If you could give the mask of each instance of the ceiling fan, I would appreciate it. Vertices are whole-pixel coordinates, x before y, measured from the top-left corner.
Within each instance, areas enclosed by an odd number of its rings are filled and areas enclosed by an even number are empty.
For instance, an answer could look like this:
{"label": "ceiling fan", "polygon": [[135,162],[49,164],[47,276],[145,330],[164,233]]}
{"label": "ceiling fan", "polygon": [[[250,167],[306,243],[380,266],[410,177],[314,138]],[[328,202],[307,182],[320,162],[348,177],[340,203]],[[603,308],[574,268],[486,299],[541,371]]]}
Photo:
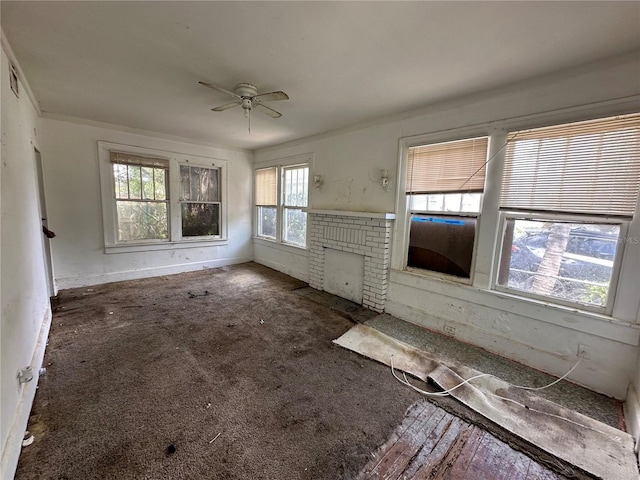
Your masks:
{"label": "ceiling fan", "polygon": [[[238,106],[242,106],[245,116],[250,119],[250,115],[253,108],[254,108],[274,118],[280,118],[283,114],[263,104],[265,102],[284,100],[290,99],[287,94],[281,91],[272,92],[260,94],[257,93],[257,87],[248,83],[238,83],[234,88],[233,92],[217,85],[200,81],[200,84],[209,88],[225,93],[234,98],[233,102],[212,108],[212,111],[220,112]],[[250,130],[250,122],[249,124],[249,132]]]}

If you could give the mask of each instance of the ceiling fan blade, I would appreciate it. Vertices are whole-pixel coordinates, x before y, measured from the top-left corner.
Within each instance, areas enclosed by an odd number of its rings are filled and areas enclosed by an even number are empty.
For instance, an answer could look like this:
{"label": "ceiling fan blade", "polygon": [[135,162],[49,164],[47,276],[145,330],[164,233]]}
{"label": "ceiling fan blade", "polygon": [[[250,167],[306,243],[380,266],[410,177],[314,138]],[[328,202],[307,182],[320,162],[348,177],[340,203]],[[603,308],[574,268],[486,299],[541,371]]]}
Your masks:
{"label": "ceiling fan blade", "polygon": [[256,95],[252,98],[262,102],[282,100],[288,100],[289,96],[285,93],[281,91],[272,92]]}
{"label": "ceiling fan blade", "polygon": [[209,88],[225,93],[235,98],[241,98],[241,97],[233,92],[230,91],[216,85],[200,81],[198,83]]}
{"label": "ceiling fan blade", "polygon": [[213,111],[220,112],[236,106],[238,106],[242,104],[242,100],[240,100],[227,104],[226,104],[210,109]]}
{"label": "ceiling fan blade", "polygon": [[272,117],[273,118],[279,118],[283,115],[282,114],[266,106],[259,103],[254,104],[255,108]]}

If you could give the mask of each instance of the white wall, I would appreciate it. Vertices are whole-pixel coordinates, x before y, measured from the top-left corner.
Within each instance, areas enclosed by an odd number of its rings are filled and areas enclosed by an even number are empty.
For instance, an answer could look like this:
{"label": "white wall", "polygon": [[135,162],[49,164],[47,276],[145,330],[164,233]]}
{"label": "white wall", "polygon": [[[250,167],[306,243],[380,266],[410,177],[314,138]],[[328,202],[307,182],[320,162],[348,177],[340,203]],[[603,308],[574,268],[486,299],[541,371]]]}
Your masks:
{"label": "white wall", "polygon": [[[40,129],[38,123],[37,113],[26,92],[25,83],[20,83],[20,98],[16,98],[10,89],[8,55],[12,56],[3,39],[3,46],[1,58],[1,131],[2,138],[1,155],[1,255],[0,259],[1,297],[0,329],[1,333],[0,368],[1,381],[0,408],[0,449],[2,455],[0,478],[12,478],[19,456],[21,445],[36,387],[38,370],[41,365],[51,314],[46,276],[38,200],[34,148],[39,146]],[[17,380],[18,371],[29,364],[37,377],[29,383],[20,385]]]}
{"label": "white wall", "polygon": [[308,250],[295,247],[258,238],[254,238],[254,261],[284,273],[305,282],[309,282],[309,254]]}
{"label": "white wall", "polygon": [[[416,111],[381,119],[359,127],[256,151],[255,162],[263,162],[307,152],[314,153],[313,171],[309,175],[321,174],[325,184],[318,190],[312,189],[309,207],[318,209],[396,212],[396,179],[386,193],[377,182],[380,169],[388,169],[391,179],[397,174],[399,139],[414,135],[431,134],[480,125],[522,120],[534,125],[541,124],[555,111],[555,119],[574,121],[601,115],[639,111],[640,77],[640,63],[637,54],[617,58],[525,82],[505,88],[445,102]],[[595,390],[623,399],[635,370],[639,330],[632,317],[638,313],[637,285],[625,284],[620,286],[621,299],[613,312],[621,312],[619,318],[605,317],[502,296],[485,288],[459,285],[437,279],[417,278],[401,270],[404,252],[395,248],[386,310],[390,313],[429,328],[442,331],[445,321],[456,327],[456,335],[462,339],[551,373],[563,374],[575,363],[578,343],[589,344],[593,353],[570,378]],[[256,253],[256,260],[268,265],[274,257],[266,248]],[[623,270],[637,270],[638,251],[629,253],[632,265],[624,265]]]}
{"label": "white wall", "polygon": [[[64,288],[159,275],[232,264],[252,260],[251,223],[252,155],[247,152],[192,144],[117,130],[112,128],[51,119],[42,119],[42,141],[47,191],[51,193],[48,199],[49,227],[58,234],[54,241],[54,267],[58,287]],[[152,251],[105,253],[103,229],[97,140],[133,146],[207,157],[228,161],[228,244]]]}

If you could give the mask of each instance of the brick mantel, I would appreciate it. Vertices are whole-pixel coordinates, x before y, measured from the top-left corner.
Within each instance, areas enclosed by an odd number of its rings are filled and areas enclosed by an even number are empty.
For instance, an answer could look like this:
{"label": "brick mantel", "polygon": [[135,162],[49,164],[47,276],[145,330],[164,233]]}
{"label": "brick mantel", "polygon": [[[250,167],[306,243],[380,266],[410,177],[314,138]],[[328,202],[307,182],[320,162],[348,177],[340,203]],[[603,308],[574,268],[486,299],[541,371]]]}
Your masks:
{"label": "brick mantel", "polygon": [[323,291],[324,281],[324,253],[327,248],[364,255],[364,272],[363,305],[368,308],[377,312],[384,312],[388,281],[392,222],[396,215],[389,213],[352,212],[324,210],[309,210],[310,241],[310,262],[309,283],[311,287]]}

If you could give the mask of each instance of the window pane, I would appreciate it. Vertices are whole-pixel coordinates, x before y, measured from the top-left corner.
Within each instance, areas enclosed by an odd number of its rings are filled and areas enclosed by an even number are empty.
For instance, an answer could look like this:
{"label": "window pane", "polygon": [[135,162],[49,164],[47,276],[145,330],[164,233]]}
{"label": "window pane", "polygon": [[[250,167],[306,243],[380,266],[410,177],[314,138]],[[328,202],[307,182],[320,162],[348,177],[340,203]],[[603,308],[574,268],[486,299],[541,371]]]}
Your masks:
{"label": "window pane", "polygon": [[190,166],[181,165],[180,168],[181,185],[181,189],[180,200],[190,200]]}
{"label": "window pane", "polygon": [[258,223],[257,234],[260,236],[264,236],[272,238],[276,238],[276,227],[277,207],[257,207],[257,225]]}
{"label": "window pane", "polygon": [[154,169],[149,167],[142,167],[141,170],[142,192],[143,199],[155,199],[154,171]]}
{"label": "window pane", "polygon": [[408,253],[408,266],[452,275],[465,278],[470,278],[477,218],[449,216],[441,216],[413,215],[411,219],[409,248]]}
{"label": "window pane", "polygon": [[114,164],[113,166],[115,185],[115,197],[117,198],[128,199],[128,188],[127,184],[128,180],[127,173],[127,165]]}
{"label": "window pane", "polygon": [[167,205],[163,202],[125,201],[117,201],[118,241],[125,241],[146,240],[153,239],[164,239],[168,238],[168,228]]}
{"label": "window pane", "polygon": [[185,165],[180,165],[181,189],[181,199],[186,200],[208,202],[220,202],[219,181],[219,170],[215,168],[196,167]]}
{"label": "window pane", "polygon": [[306,246],[306,240],[307,213],[299,209],[285,208],[283,216],[284,224],[284,241],[301,246]]}
{"label": "window pane", "polygon": [[605,225],[578,223],[564,223],[540,220],[529,220],[507,219],[498,283],[517,290],[560,299],[571,302],[592,306],[605,306],[610,285],[620,232],[620,225]]}
{"label": "window pane", "polygon": [[451,193],[453,194],[448,194],[444,196],[444,204],[445,202],[444,210],[448,212],[461,212],[461,194],[457,193]]}
{"label": "window pane", "polygon": [[134,166],[128,165],[128,170],[129,198],[132,199],[141,199],[141,168],[138,166]]}
{"label": "window pane", "polygon": [[166,200],[167,197],[166,192],[166,178],[167,170],[163,169],[155,169],[154,175],[155,197],[156,200]]}
{"label": "window pane", "polygon": [[427,195],[428,199],[428,203],[427,208],[430,211],[444,211],[444,194],[430,194],[432,195]]}
{"label": "window pane", "polygon": [[483,194],[481,193],[451,193],[449,194],[420,194],[410,195],[410,199],[411,211],[447,212],[462,213],[480,213],[480,206]]}
{"label": "window pane", "polygon": [[219,220],[219,216],[220,204],[191,203],[182,203],[182,237],[220,235]]}
{"label": "window pane", "polygon": [[307,205],[308,194],[307,190],[308,186],[308,167],[296,167],[294,168],[288,168],[284,170],[284,205],[289,206],[306,207]]}

